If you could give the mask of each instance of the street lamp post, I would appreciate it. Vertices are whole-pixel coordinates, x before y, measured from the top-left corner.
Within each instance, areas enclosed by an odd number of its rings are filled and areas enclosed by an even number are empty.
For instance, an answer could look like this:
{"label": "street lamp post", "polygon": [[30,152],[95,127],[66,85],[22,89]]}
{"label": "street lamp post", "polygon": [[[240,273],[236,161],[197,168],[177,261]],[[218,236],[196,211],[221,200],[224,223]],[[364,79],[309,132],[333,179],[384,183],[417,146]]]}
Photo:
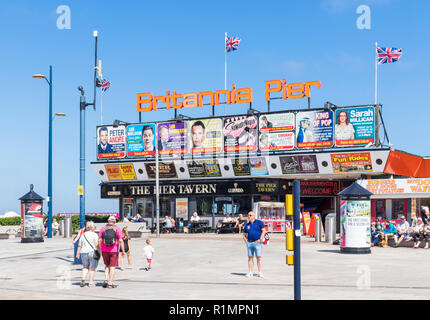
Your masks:
{"label": "street lamp post", "polygon": [[52,65],[49,68],[49,81],[44,75],[40,74],[36,74],[31,77],[38,79],[45,79],[49,86],[49,131],[48,164],[48,195],[47,199],[48,205],[48,230],[47,234],[48,238],[52,238],[52,123],[53,119],[52,112]]}

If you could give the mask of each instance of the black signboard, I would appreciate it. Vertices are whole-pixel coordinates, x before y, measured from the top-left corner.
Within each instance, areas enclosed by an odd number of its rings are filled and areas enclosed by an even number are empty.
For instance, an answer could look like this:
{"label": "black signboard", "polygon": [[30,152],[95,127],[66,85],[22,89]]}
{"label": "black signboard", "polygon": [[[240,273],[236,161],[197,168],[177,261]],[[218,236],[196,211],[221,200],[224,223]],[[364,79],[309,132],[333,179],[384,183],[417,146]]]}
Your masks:
{"label": "black signboard", "polygon": [[254,183],[253,191],[255,191],[252,193],[260,194],[262,193],[277,194],[279,190],[279,182],[276,180],[272,181],[259,181]]}
{"label": "black signboard", "polygon": [[291,174],[312,173],[317,173],[319,172],[317,160],[315,155],[298,155],[296,156],[284,156],[280,157],[281,166],[283,174]]}
{"label": "black signboard", "polygon": [[[173,162],[168,162],[170,163],[164,162],[159,162],[159,177],[160,179],[171,178],[177,178],[177,174],[175,166]],[[145,163],[145,167],[149,178],[154,179],[156,178],[156,163],[152,162],[154,163]]]}
{"label": "black signboard", "polygon": [[207,160],[203,161],[196,160],[192,161],[187,161],[187,166],[189,171],[190,177],[194,178],[195,177],[220,177],[221,173],[217,160]]}

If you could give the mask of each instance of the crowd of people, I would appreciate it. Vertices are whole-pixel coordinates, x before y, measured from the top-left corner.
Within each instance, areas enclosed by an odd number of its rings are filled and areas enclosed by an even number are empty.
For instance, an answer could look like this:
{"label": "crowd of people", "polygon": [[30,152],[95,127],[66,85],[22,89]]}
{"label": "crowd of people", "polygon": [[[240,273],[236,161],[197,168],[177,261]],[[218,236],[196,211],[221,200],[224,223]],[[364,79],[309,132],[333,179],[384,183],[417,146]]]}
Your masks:
{"label": "crowd of people", "polygon": [[403,241],[414,241],[414,248],[420,248],[421,242],[425,242],[425,249],[429,249],[430,233],[430,214],[428,206],[421,206],[421,216],[415,217],[412,218],[411,225],[404,216],[400,216],[400,222],[396,223],[396,224],[386,219],[383,223],[378,217],[374,222],[371,223],[371,228],[372,246],[380,245],[382,247],[388,247],[388,242],[390,238],[394,238],[394,243],[393,247],[399,247]]}

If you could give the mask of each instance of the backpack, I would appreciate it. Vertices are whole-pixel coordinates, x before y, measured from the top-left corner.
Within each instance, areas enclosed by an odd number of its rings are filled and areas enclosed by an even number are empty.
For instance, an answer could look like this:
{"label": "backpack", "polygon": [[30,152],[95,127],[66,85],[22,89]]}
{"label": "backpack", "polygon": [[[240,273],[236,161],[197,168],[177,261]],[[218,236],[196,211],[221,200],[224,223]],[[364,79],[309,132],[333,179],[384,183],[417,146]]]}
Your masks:
{"label": "backpack", "polygon": [[116,242],[117,238],[116,234],[116,230],[115,226],[107,225],[104,231],[103,232],[102,237],[103,243],[107,246],[113,246]]}

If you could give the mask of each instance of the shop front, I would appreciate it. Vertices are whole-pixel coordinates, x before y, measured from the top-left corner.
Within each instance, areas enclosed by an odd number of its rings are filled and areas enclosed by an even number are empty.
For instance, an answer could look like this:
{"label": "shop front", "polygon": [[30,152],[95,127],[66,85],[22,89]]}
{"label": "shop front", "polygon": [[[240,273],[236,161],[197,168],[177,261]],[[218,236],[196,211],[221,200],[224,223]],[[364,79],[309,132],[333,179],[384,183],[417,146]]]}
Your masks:
{"label": "shop front", "polygon": [[383,219],[392,219],[397,220],[403,214],[409,221],[413,218],[421,214],[421,206],[430,206],[430,178],[405,178],[403,179],[374,179],[358,181],[358,183],[374,194],[371,196],[371,213],[372,219],[378,218]]}
{"label": "shop front", "polygon": [[[234,218],[241,214],[246,217],[247,213],[253,209],[253,204],[260,201],[284,201],[287,190],[288,181],[279,179],[243,179],[238,181],[224,180],[198,181],[164,181],[159,184],[159,199],[160,217],[171,216],[176,219],[182,219],[187,222],[195,211],[203,219],[208,221],[210,227],[214,228],[227,214]],[[154,183],[145,183],[106,183],[101,185],[101,198],[119,199],[120,205],[120,219],[127,217],[133,217],[139,214],[144,218],[148,225],[153,225],[156,220],[156,191]]]}

